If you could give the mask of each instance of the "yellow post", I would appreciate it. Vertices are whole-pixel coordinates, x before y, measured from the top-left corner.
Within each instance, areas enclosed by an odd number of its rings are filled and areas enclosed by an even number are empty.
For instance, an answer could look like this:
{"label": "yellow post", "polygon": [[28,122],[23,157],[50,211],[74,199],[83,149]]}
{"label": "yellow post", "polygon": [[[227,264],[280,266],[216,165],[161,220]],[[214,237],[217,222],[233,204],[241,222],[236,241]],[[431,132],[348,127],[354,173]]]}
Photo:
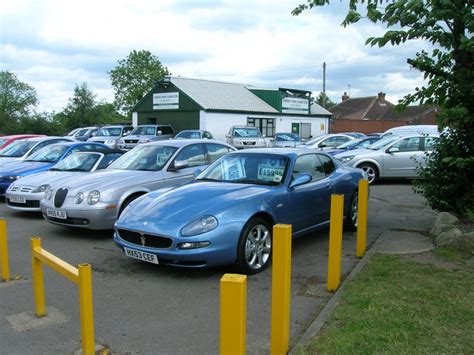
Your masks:
{"label": "yellow post", "polygon": [[328,291],[336,291],[340,284],[341,265],[342,243],[343,221],[344,199],[344,195],[333,194],[331,198],[330,229],[329,247],[328,268],[328,276],[327,287]]}
{"label": "yellow post", "polygon": [[358,215],[357,228],[356,255],[356,257],[360,257],[364,256],[366,249],[367,230],[368,212],[368,194],[369,184],[367,179],[359,180],[358,204],[357,211]]}
{"label": "yellow post", "polygon": [[1,278],[3,282],[7,282],[10,278],[9,269],[8,246],[7,237],[7,223],[5,219],[0,219],[0,256]]}
{"label": "yellow post", "polygon": [[289,346],[290,314],[291,266],[292,229],[292,225],[278,224],[273,227],[273,246],[272,269],[272,299],[271,322],[271,354],[276,355],[287,354]]}
{"label": "yellow post", "polygon": [[43,273],[42,262],[35,257],[35,251],[41,251],[41,240],[39,237],[35,237],[31,239],[32,266],[33,280],[35,311],[37,316],[41,317],[46,315],[46,311],[44,291],[44,286]]}
{"label": "yellow post", "polygon": [[95,354],[94,324],[93,313],[92,283],[92,272],[90,264],[78,264],[79,278],[79,291],[80,313],[81,323],[82,345],[82,351],[84,355]]}
{"label": "yellow post", "polygon": [[220,354],[246,354],[246,326],[247,282],[247,276],[236,274],[224,274],[220,281]]}

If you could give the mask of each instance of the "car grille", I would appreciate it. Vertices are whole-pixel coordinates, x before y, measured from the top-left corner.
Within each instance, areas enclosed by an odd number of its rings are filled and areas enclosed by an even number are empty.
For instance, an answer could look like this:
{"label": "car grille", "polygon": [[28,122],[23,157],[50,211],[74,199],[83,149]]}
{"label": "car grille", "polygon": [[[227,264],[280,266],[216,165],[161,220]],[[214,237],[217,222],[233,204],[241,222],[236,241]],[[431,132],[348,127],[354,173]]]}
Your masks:
{"label": "car grille", "polygon": [[123,141],[127,144],[134,144],[138,143],[139,140],[137,139],[126,139]]}
{"label": "car grille", "polygon": [[39,208],[40,206],[40,201],[38,200],[26,200],[26,203],[21,203],[11,202],[7,197],[6,201],[9,206],[17,207],[32,208]]}
{"label": "car grille", "polygon": [[65,225],[80,225],[85,226],[90,224],[90,220],[85,218],[79,218],[67,217],[67,219],[62,219],[48,216],[44,214],[43,213],[43,217],[50,221],[60,224]]}
{"label": "car grille", "polygon": [[143,234],[136,232],[123,229],[118,229],[118,233],[120,238],[130,243],[147,247],[156,248],[169,248],[172,244],[172,239],[167,237],[160,236],[148,234]]}
{"label": "car grille", "polygon": [[255,142],[243,141],[242,144],[245,145],[254,145],[257,143]]}
{"label": "car grille", "polygon": [[54,206],[58,208],[62,206],[66,198],[68,193],[68,189],[59,188],[56,192],[54,198]]}

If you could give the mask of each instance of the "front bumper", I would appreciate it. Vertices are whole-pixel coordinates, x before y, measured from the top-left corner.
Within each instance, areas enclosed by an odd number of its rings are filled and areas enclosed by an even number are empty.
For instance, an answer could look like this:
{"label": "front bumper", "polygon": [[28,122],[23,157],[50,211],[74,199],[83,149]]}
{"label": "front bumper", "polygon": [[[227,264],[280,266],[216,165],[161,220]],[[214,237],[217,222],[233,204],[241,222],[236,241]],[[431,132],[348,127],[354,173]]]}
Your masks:
{"label": "front bumper", "polygon": [[[64,226],[82,228],[96,230],[112,230],[118,215],[118,207],[111,208],[107,208],[103,206],[91,206],[86,209],[84,207],[78,208],[72,208],[68,206],[64,206],[60,208],[56,208],[50,201],[44,200],[41,204],[41,211],[45,220],[53,224]],[[63,219],[48,216],[47,211],[49,209],[57,210],[66,212],[67,218]],[[110,206],[114,206],[112,203]]]}
{"label": "front bumper", "polygon": [[[40,201],[44,198],[44,192],[32,193],[11,192],[7,192],[5,196],[5,200],[7,207],[14,210],[25,211],[33,211],[37,212],[41,211],[40,205]],[[17,198],[24,198],[26,202],[15,202],[11,200]]]}
{"label": "front bumper", "polygon": [[[156,255],[160,264],[163,264],[187,268],[205,268],[232,264],[236,262],[237,258],[237,247],[240,234],[244,223],[236,222],[218,226],[217,228],[209,232],[190,237],[184,237],[180,236],[174,222],[162,222],[156,223],[150,222],[145,231],[142,221],[135,223],[116,223],[114,237],[114,241],[118,247],[124,251],[124,247],[138,251]],[[210,242],[209,246],[193,249],[179,249],[178,244],[186,242]],[[152,247],[147,245],[148,241],[146,242],[145,246],[141,244],[140,236],[144,236],[146,240],[152,238],[165,240],[165,247]],[[153,228],[160,225],[160,229]],[[135,235],[134,238],[129,235]]]}

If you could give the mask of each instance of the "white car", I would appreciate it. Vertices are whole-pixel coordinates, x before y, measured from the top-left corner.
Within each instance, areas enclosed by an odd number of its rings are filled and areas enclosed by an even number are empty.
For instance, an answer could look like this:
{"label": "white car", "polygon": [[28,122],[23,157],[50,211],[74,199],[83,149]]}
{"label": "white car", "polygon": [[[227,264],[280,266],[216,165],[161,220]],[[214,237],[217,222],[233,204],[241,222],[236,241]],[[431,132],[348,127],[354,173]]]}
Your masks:
{"label": "white car", "polygon": [[357,137],[353,135],[341,133],[339,134],[328,134],[316,137],[306,142],[303,146],[304,148],[326,150],[335,148],[349,141],[357,139]]}
{"label": "white car", "polygon": [[418,176],[417,171],[417,167],[425,165],[425,153],[431,151],[438,137],[416,134],[418,135],[411,135],[397,136],[391,135],[376,142],[364,149],[358,149],[336,154],[335,158],[339,159],[345,165],[361,169],[366,172],[367,178],[371,184],[380,178],[415,178]]}
{"label": "white car", "polygon": [[232,126],[226,136],[227,143],[233,146],[238,149],[257,148],[263,148],[267,147],[267,143],[259,128],[255,127],[243,126]]}

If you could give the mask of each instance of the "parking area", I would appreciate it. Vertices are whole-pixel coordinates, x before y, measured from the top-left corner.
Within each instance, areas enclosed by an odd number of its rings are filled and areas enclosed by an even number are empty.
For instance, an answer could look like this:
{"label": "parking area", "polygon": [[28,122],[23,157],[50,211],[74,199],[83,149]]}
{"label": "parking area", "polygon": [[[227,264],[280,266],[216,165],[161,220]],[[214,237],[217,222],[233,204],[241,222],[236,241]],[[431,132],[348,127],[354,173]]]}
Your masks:
{"label": "parking area", "polygon": [[[32,324],[21,329],[15,321],[34,312],[31,270],[30,237],[40,236],[44,248],[71,264],[90,263],[93,268],[94,313],[96,342],[120,353],[200,354],[219,353],[219,281],[224,273],[235,271],[230,267],[206,270],[188,270],[150,264],[125,257],[112,241],[112,233],[62,228],[45,223],[39,214],[11,212],[2,201],[0,205],[0,216],[7,219],[9,231],[10,269],[12,275],[21,275],[21,280],[0,284],[0,325],[1,353],[9,354],[24,353],[70,353],[80,348],[80,329],[78,295],[76,286],[57,274],[45,268],[46,303],[52,319],[50,324],[36,326]],[[328,230],[322,231],[294,240],[292,258],[291,341],[295,343],[331,296],[326,290]],[[405,181],[382,182],[370,188],[368,244],[373,243],[380,234],[389,229],[412,230],[427,230],[436,215],[424,205],[422,197],[413,193],[410,183]],[[263,272],[248,278],[247,313],[247,345],[248,354],[269,352],[271,295],[271,267]],[[346,276],[357,262],[355,255],[355,233],[344,233],[342,272]]]}

